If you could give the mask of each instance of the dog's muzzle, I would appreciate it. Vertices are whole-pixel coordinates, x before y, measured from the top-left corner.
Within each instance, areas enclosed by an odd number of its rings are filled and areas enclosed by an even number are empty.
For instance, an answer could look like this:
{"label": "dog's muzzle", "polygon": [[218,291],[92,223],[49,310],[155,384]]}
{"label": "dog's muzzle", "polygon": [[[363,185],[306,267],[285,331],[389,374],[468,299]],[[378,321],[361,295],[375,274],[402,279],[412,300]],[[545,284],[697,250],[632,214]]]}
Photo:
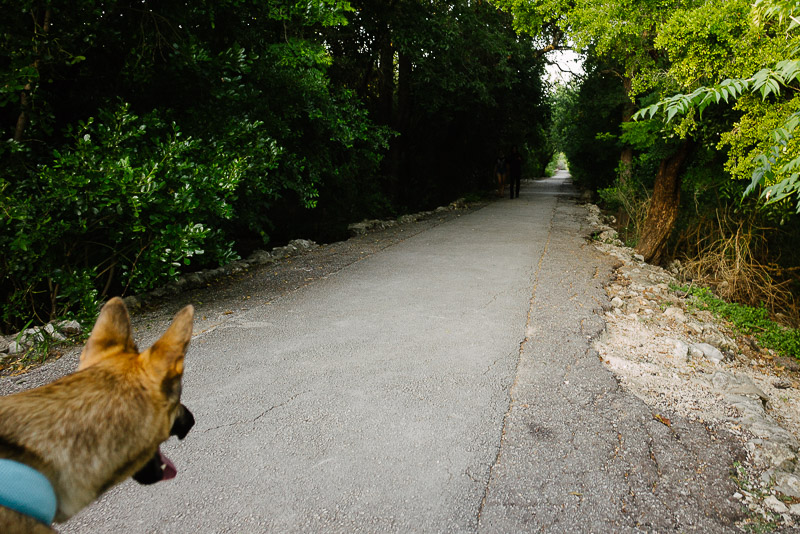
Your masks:
{"label": "dog's muzzle", "polygon": [[[177,475],[177,470],[173,463],[159,449],[151,459],[138,471],[133,475],[133,479],[140,483],[146,485],[173,478]],[[179,413],[174,422],[170,432],[170,436],[177,436],[180,440],[184,439],[195,423],[194,415],[181,403]]]}

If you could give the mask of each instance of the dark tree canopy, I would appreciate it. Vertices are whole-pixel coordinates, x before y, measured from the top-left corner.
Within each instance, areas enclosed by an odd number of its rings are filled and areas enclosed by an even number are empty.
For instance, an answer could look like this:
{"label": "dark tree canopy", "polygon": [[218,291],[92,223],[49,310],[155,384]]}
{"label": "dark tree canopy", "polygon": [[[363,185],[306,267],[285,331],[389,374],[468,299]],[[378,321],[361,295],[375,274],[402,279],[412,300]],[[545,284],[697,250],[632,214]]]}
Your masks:
{"label": "dark tree canopy", "polygon": [[519,37],[512,27],[512,18],[486,2],[397,0],[296,2],[239,0],[186,2],[138,0],[0,1],[0,124],[3,128],[0,231],[0,331],[70,313],[93,315],[97,302],[108,295],[139,293],[171,279],[184,270],[215,266],[258,247],[298,237],[329,240],[345,237],[347,224],[365,217],[384,217],[438,205],[485,186],[497,150],[524,147],[530,163],[541,172],[553,152],[547,139],[549,108],[542,79],[543,63],[530,37]]}

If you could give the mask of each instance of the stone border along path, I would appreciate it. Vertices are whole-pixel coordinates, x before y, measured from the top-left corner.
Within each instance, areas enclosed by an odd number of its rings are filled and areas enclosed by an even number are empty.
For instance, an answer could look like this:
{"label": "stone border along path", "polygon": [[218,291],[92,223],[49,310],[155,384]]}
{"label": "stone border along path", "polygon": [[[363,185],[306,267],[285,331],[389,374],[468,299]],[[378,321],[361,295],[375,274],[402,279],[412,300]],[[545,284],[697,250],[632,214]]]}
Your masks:
{"label": "stone border along path", "polygon": [[[123,299],[133,315],[144,307],[155,306],[166,299],[171,299],[193,290],[204,289],[215,284],[227,283],[229,278],[306,253],[320,246],[315,241],[304,239],[294,239],[284,246],[276,247],[270,250],[256,250],[247,258],[240,259],[214,269],[207,269],[182,275],[176,280],[142,294],[128,296]],[[12,359],[24,353],[36,345],[49,341],[56,344],[66,342],[68,338],[81,334],[82,328],[78,321],[62,320],[8,335],[0,335],[0,365],[5,358]],[[399,232],[413,223],[425,221],[444,222],[445,217],[454,212],[458,215],[462,212],[484,206],[485,202],[468,203],[462,198],[433,210],[403,215],[395,219],[371,219],[349,224],[348,229],[353,238],[361,238],[380,231]]]}
{"label": "stone border along path", "polygon": [[800,466],[798,460],[800,429],[800,390],[798,386],[800,361],[776,356],[772,351],[759,348],[754,340],[737,335],[729,324],[706,311],[697,311],[692,298],[670,289],[670,285],[681,285],[679,264],[674,264],[672,272],[644,263],[643,258],[620,242],[614,230],[604,223],[598,206],[588,205],[590,225],[595,229],[597,249],[620,260],[614,279],[605,288],[613,307],[605,312],[606,330],[594,345],[604,363],[618,378],[623,386],[654,408],[665,425],[671,424],[666,414],[676,413],[693,421],[726,429],[741,438],[748,454],[747,465],[750,479],[735,496],[757,517],[780,524],[787,529],[800,527]]}
{"label": "stone border along path", "polygon": [[[126,298],[126,304],[131,311],[134,334],[139,347],[149,346],[170,323],[176,310],[190,303],[196,307],[194,327],[195,335],[208,332],[229,322],[255,305],[262,304],[336,272],[415,235],[485,206],[486,202],[468,203],[461,199],[435,209],[402,216],[395,220],[367,220],[350,225],[351,239],[322,245],[309,240],[294,240],[285,246],[266,251],[255,251],[249,257],[215,269],[203,270],[199,284],[192,273],[183,276],[187,281],[167,285],[145,294]],[[61,346],[64,354],[41,365],[31,365],[10,374],[0,375],[0,396],[45,384],[75,371],[81,347],[69,343]],[[79,335],[82,327],[75,321],[67,321],[55,326],[68,337]],[[0,337],[0,360],[7,356],[9,347],[18,334]],[[38,330],[33,329],[28,334],[38,335]],[[28,343],[37,341],[34,336]]]}

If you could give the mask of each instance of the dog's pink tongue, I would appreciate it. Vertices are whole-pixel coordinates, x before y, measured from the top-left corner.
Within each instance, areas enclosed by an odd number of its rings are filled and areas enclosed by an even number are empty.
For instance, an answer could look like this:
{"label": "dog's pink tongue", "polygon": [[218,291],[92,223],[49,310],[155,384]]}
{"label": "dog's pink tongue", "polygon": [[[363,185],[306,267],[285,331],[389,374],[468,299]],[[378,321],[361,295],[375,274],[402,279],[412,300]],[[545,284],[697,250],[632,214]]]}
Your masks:
{"label": "dog's pink tongue", "polygon": [[175,466],[172,461],[168,458],[159,450],[159,454],[163,467],[163,475],[162,480],[168,480],[174,478],[177,474],[177,470]]}

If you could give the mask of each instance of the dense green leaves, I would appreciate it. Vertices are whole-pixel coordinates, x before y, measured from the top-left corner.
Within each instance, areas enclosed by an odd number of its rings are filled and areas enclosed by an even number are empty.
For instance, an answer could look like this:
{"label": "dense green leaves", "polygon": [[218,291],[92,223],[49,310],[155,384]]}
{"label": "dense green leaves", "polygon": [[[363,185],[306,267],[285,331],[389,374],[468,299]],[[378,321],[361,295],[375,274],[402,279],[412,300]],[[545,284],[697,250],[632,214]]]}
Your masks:
{"label": "dense green leaves", "polygon": [[0,147],[0,331],[70,312],[94,313],[95,299],[147,290],[186,271],[219,264],[255,248],[297,237],[330,240],[345,237],[348,223],[366,217],[386,216],[437,205],[485,184],[497,151],[520,145],[533,169],[543,169],[553,151],[546,138],[548,113],[541,77],[543,66],[530,39],[517,37],[510,17],[486,3],[466,1],[370,0],[271,1],[82,0],[76,3],[0,0],[0,118],[4,141]]}
{"label": "dense green leaves", "polygon": [[[735,49],[736,57],[750,58],[749,64],[760,68],[748,77],[726,78],[713,85],[701,85],[689,93],[674,94],[637,112],[635,119],[647,119],[663,114],[667,123],[697,108],[701,115],[710,105],[731,104],[747,95],[758,95],[765,104],[758,106],[750,100],[736,106],[746,113],[731,132],[721,131],[723,143],[730,144],[738,159],[731,162],[728,167],[740,172],[744,166],[750,169],[750,182],[744,195],[760,189],[762,199],[768,203],[784,203],[792,197],[796,197],[796,212],[800,214],[800,188],[797,171],[800,166],[800,151],[793,139],[800,121],[794,95],[799,85],[800,60],[796,58],[800,42],[794,31],[797,26],[796,2],[760,0],[752,5],[748,16],[739,22],[742,35],[757,36],[758,43],[769,53],[752,53],[746,48]],[[741,139],[749,143],[749,153],[745,157]],[[725,69],[718,69],[716,77],[724,77]],[[749,132],[758,132],[762,139],[755,139]],[[784,57],[774,62],[775,55]]]}

